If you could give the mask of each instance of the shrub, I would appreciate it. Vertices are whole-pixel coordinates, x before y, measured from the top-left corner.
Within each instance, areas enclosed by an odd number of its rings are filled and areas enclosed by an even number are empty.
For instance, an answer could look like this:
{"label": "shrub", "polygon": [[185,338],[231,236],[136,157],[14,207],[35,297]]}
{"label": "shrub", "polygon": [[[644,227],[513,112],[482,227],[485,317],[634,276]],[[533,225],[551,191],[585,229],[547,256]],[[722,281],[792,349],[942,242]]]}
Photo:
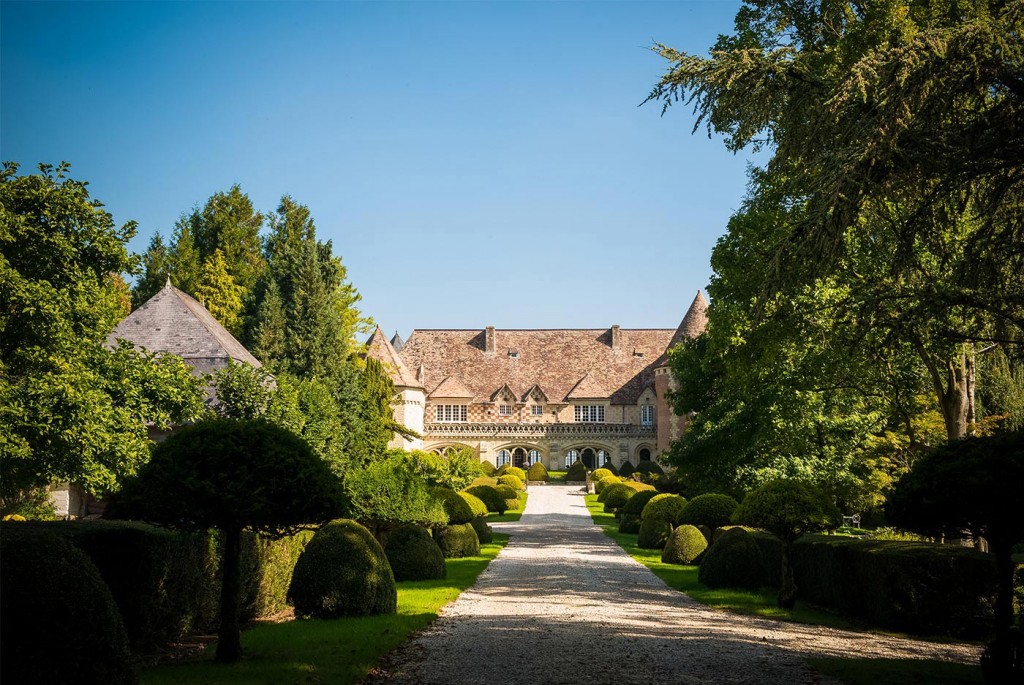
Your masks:
{"label": "shrub", "polygon": [[700,563],[697,580],[711,588],[725,587],[755,589],[760,587],[765,574],[763,556],[757,544],[749,533],[741,527],[733,527],[723,532],[706,551]]}
{"label": "shrub", "polygon": [[434,533],[435,539],[445,558],[459,558],[480,555],[480,541],[471,523],[463,524],[446,526],[436,529]]}
{"label": "shrub", "polygon": [[484,544],[492,542],[493,538],[492,528],[486,523],[486,517],[475,517],[471,522],[472,527],[476,533],[480,543]]}
{"label": "shrub", "polygon": [[348,516],[369,529],[382,541],[388,531],[406,523],[429,527],[446,524],[447,519],[442,502],[431,491],[425,479],[416,471],[413,463],[401,452],[393,452],[378,458],[361,467],[349,470],[345,477],[345,488],[352,504],[348,507]]}
{"label": "shrub", "polygon": [[662,549],[665,545],[672,532],[672,526],[667,522],[657,519],[642,519],[639,529],[637,545],[643,549]]}
{"label": "shrub", "polygon": [[729,524],[738,504],[732,497],[722,494],[709,493],[697,496],[688,501],[678,522],[698,526],[706,526],[711,529],[724,526]]}
{"label": "shrub", "polygon": [[457,493],[467,504],[469,506],[474,518],[479,517],[487,517],[488,511],[486,504],[477,497],[467,492]]}
{"label": "shrub", "polygon": [[0,633],[0,677],[4,683],[82,683],[91,685],[137,683],[124,625],[111,594],[96,568],[85,554],[57,536],[32,532],[26,534],[6,526],[0,544],[0,603],[3,609],[3,629]]}
{"label": "shrub", "polygon": [[702,533],[695,527],[691,525],[681,525],[674,529],[664,548],[661,559],[663,563],[690,565],[695,563],[708,547],[708,542]]}
{"label": "shrub", "polygon": [[636,494],[635,490],[624,483],[615,483],[605,488],[598,497],[599,502],[603,501],[605,505],[605,511],[612,511],[622,507],[632,497]]}
{"label": "shrub", "polygon": [[596,483],[595,488],[595,493],[600,494],[604,489],[613,484],[621,482],[621,479],[615,476],[609,475]]}
{"label": "shrub", "polygon": [[527,480],[537,482],[539,481],[546,482],[550,481],[550,477],[546,468],[543,463],[537,462],[531,465],[527,473]]}
{"label": "shrub", "polygon": [[447,570],[442,551],[426,529],[410,524],[405,524],[387,534],[384,550],[396,581],[436,580],[446,578]]}
{"label": "shrub", "polygon": [[603,468],[611,472],[611,475],[620,476],[620,474],[616,468],[609,459]]}
{"label": "shrub", "polygon": [[447,524],[461,524],[470,522],[474,518],[474,514],[470,505],[460,494],[446,488],[434,488],[431,493],[438,498],[443,504],[444,510],[447,516]]}
{"label": "shrub", "polygon": [[627,460],[622,465],[619,469],[618,475],[623,478],[626,478],[630,476],[635,472],[635,468],[631,462]]}
{"label": "shrub", "polygon": [[518,467],[513,466],[506,464],[499,468],[497,472],[500,482],[500,477],[506,475],[511,475],[523,482],[526,478],[526,474],[524,470]]}
{"label": "shrub", "polygon": [[568,470],[565,477],[565,482],[582,482],[586,480],[588,471],[583,462],[578,460],[571,465]]}
{"label": "shrub", "polygon": [[615,475],[607,468],[602,467],[595,470],[591,474],[591,480],[597,482],[598,482],[607,477]]}
{"label": "shrub", "polygon": [[485,477],[493,477],[497,470],[493,463],[486,461],[480,461],[480,469]]}
{"label": "shrub", "polygon": [[646,475],[664,475],[664,470],[660,465],[653,461],[641,461],[636,468],[635,472]]}
{"label": "shrub", "polygon": [[498,484],[497,478],[489,477],[480,477],[473,480],[467,488],[482,485],[495,486]]}
{"label": "shrub", "polygon": [[498,485],[506,485],[517,491],[525,490],[524,481],[512,474],[506,474],[498,477]]}
{"label": "shrub", "polygon": [[514,504],[508,505],[505,507],[510,510],[518,509],[518,491],[509,485],[504,484],[500,484],[494,488],[500,496],[508,502],[514,502]]}
{"label": "shrub", "polygon": [[475,485],[466,489],[466,492],[480,499],[485,505],[489,512],[493,512],[503,514],[508,509],[505,498],[501,496],[496,487],[491,485]]}
{"label": "shrub", "polygon": [[655,519],[660,520],[675,526],[678,522],[687,503],[686,499],[679,495],[663,493],[652,497],[642,511],[641,516],[642,520]]}
{"label": "shrub", "polygon": [[627,500],[625,504],[621,507],[621,514],[624,516],[628,515],[640,518],[644,508],[649,501],[659,493],[652,489],[650,490],[637,492]]}
{"label": "shrub", "polygon": [[640,528],[641,522],[639,515],[629,515],[623,514],[619,526],[618,531],[621,533],[637,534]]}
{"label": "shrub", "polygon": [[630,480],[626,481],[623,481],[625,484],[636,492],[656,492],[656,488],[649,484],[634,480]]}
{"label": "shrub", "polygon": [[288,595],[298,617],[328,618],[395,613],[397,605],[397,591],[393,574],[383,549],[369,530],[352,520],[340,519],[322,526],[312,538],[299,558],[294,571]]}

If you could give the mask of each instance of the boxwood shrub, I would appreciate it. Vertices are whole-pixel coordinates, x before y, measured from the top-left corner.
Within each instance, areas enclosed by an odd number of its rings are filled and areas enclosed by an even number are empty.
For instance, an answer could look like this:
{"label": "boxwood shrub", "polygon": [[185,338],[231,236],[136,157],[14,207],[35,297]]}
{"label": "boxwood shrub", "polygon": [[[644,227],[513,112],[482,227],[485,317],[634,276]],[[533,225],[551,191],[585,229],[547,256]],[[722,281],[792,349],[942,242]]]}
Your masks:
{"label": "boxwood shrub", "polygon": [[493,538],[493,531],[486,521],[486,517],[475,517],[471,522],[472,527],[476,533],[480,543],[484,544],[492,542]]}
{"label": "boxwood shrub", "polygon": [[445,558],[459,558],[480,555],[480,541],[471,523],[445,526],[434,530],[434,537]]}
{"label": "boxwood shrub", "polygon": [[480,461],[480,471],[484,476],[489,477],[494,476],[497,470],[493,463],[486,461]]}
{"label": "boxwood shrub", "polygon": [[621,479],[616,476],[609,475],[599,481],[595,485],[595,493],[599,494],[605,489],[609,486],[621,482]]}
{"label": "boxwood shrub", "polygon": [[516,511],[519,507],[518,491],[511,486],[503,484],[499,484],[495,489],[499,495],[505,500],[505,510]]}
{"label": "boxwood shrub", "polygon": [[668,539],[672,532],[672,525],[660,519],[652,518],[650,519],[642,519],[638,533],[637,546],[643,549],[663,549]]}
{"label": "boxwood shrub", "polygon": [[622,507],[631,498],[637,494],[635,490],[624,483],[615,483],[605,488],[598,497],[598,502],[604,502],[604,509],[606,512],[613,511]]}
{"label": "boxwood shrub", "polygon": [[496,477],[479,477],[474,479],[467,488],[481,485],[496,486],[498,482]]}
{"label": "boxwood shrub", "polygon": [[632,463],[628,460],[626,460],[619,469],[618,475],[621,477],[626,478],[630,476],[634,473],[636,469]]}
{"label": "boxwood shrub", "polygon": [[635,472],[647,475],[655,474],[656,475],[664,475],[664,470],[660,465],[653,461],[641,461],[636,467]]}
{"label": "boxwood shrub", "polygon": [[550,477],[546,468],[542,462],[536,462],[530,466],[527,475],[527,480],[537,482],[549,482]]}
{"label": "boxwood shrub", "polygon": [[594,470],[591,474],[591,481],[599,482],[603,479],[610,476],[617,475],[612,473],[610,469],[604,467]]}
{"label": "boxwood shrub", "polygon": [[567,471],[565,478],[565,482],[584,482],[587,478],[588,471],[583,462],[578,460],[571,465]]}
{"label": "boxwood shrub", "polygon": [[661,493],[650,499],[640,515],[643,520],[655,519],[663,521],[673,526],[677,524],[687,503],[686,499],[679,495],[666,493]]}
{"label": "boxwood shrub", "polygon": [[461,524],[470,522],[474,517],[471,505],[462,497],[454,491],[446,488],[434,488],[430,491],[443,502],[445,513],[448,515],[448,524]]}
{"label": "boxwood shrub", "polygon": [[659,494],[653,489],[650,490],[640,491],[631,496],[622,507],[620,513],[624,516],[634,516],[640,518],[644,508],[650,500]]}
{"label": "boxwood shrub", "polygon": [[288,596],[295,608],[296,615],[301,617],[327,618],[396,613],[397,593],[394,576],[384,551],[369,530],[352,520],[339,519],[325,525],[317,531],[300,556],[294,570]]}
{"label": "boxwood shrub", "polygon": [[707,548],[708,543],[704,536],[696,527],[687,524],[679,526],[673,530],[663,550],[661,561],[665,563],[688,565],[696,563]]}
{"label": "boxwood shrub", "polygon": [[518,467],[512,466],[508,464],[505,464],[497,470],[496,474],[499,478],[500,483],[500,477],[504,475],[511,475],[523,482],[526,478],[526,474],[524,470]]}
{"label": "boxwood shrub", "polygon": [[759,547],[750,534],[741,527],[733,527],[722,533],[705,552],[699,566],[698,581],[712,588],[726,587],[756,589],[764,585],[766,563]]}
{"label": "boxwood shrub", "polygon": [[525,490],[525,486],[523,480],[514,475],[509,473],[510,474],[505,474],[498,477],[498,485],[506,485],[517,491]]}
{"label": "boxwood shrub", "polygon": [[0,633],[0,678],[5,683],[79,683],[91,685],[124,685],[137,682],[127,636],[120,614],[111,594],[95,566],[84,553],[55,535],[25,532],[5,526],[0,541],[0,605],[3,609],[3,629]]}
{"label": "boxwood shrub", "polygon": [[640,517],[637,515],[630,515],[622,514],[618,530],[621,533],[638,534],[640,529],[641,521]]}
{"label": "boxwood shrub", "polygon": [[388,533],[385,541],[384,550],[396,581],[410,581],[444,579],[447,575],[447,569],[441,549],[426,529],[410,524],[405,524]]}
{"label": "boxwood shrub", "polygon": [[680,517],[679,522],[696,526],[706,526],[712,529],[728,525],[732,519],[733,514],[739,505],[737,501],[730,496],[722,494],[709,493],[697,496],[688,501]]}
{"label": "boxwood shrub", "polygon": [[491,485],[472,485],[464,491],[480,499],[485,505],[488,511],[503,514],[508,508],[505,498],[501,496],[496,487]]}
{"label": "boxwood shrub", "polygon": [[467,492],[464,491],[457,493],[466,503],[469,507],[472,513],[474,518],[479,517],[487,517],[488,511],[486,504],[479,498]]}

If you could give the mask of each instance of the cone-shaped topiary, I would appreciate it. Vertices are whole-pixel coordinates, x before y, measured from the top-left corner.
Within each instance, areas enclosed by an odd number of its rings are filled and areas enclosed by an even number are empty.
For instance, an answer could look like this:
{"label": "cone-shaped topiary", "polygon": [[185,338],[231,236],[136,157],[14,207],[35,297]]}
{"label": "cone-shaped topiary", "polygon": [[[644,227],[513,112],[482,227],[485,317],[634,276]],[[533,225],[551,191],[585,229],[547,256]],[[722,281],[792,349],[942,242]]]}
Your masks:
{"label": "cone-shaped topiary", "polygon": [[672,532],[672,525],[660,519],[643,519],[638,532],[638,547],[645,549],[662,549],[666,543]]}
{"label": "cone-shaped topiary", "polygon": [[712,588],[725,587],[757,589],[759,585],[759,579],[765,577],[762,568],[764,560],[757,544],[746,530],[737,526],[726,530],[719,535],[701,559],[698,575],[698,581]]}
{"label": "cone-shaped topiary", "polygon": [[508,509],[505,498],[500,495],[496,487],[491,485],[472,485],[464,491],[480,499],[485,505],[489,512],[503,514]]}
{"label": "cone-shaped topiary", "polygon": [[628,499],[621,509],[622,516],[634,516],[639,520],[644,508],[649,501],[659,494],[656,490],[652,489],[638,492],[633,496]]}
{"label": "cone-shaped topiary", "polygon": [[612,511],[622,507],[632,497],[636,495],[636,491],[624,483],[616,483],[606,487],[598,497],[599,502],[603,501],[605,507],[605,511]]}
{"label": "cone-shaped topiary", "polygon": [[655,519],[664,521],[673,526],[677,524],[682,513],[687,503],[683,496],[672,494],[664,493],[655,496],[649,501],[642,511],[641,516],[642,520]]}
{"label": "cone-shaped topiary", "polygon": [[678,522],[698,526],[706,526],[713,529],[729,524],[738,504],[732,497],[722,494],[709,493],[697,496],[687,502],[687,503]]}
{"label": "cone-shaped topiary", "polygon": [[595,470],[591,473],[591,481],[598,482],[606,477],[616,475],[612,473],[612,471],[606,468],[602,467]]}
{"label": "cone-shaped topiary", "polygon": [[397,595],[394,576],[383,549],[368,530],[354,521],[340,518],[321,527],[309,542],[296,563],[288,593],[288,599],[294,605],[297,616],[320,618],[396,613]]}
{"label": "cone-shaped topiary", "polygon": [[512,474],[506,474],[498,477],[498,485],[506,485],[517,491],[525,490],[525,486],[522,480]]}
{"label": "cone-shaped topiary", "polygon": [[599,494],[606,488],[611,485],[621,482],[621,479],[615,476],[610,475],[598,481],[595,485],[595,493]]}
{"label": "cone-shaped topiary", "polygon": [[486,477],[493,477],[497,470],[495,466],[491,462],[487,461],[480,461],[480,472]]}
{"label": "cone-shaped topiary", "polygon": [[537,482],[541,481],[548,482],[550,478],[547,470],[543,463],[537,462],[531,465],[527,473],[527,480]]}
{"label": "cone-shaped topiary", "polygon": [[53,534],[5,528],[0,544],[0,602],[3,608],[3,629],[0,633],[0,680],[5,683],[79,683],[91,685],[136,683],[129,644],[121,616],[110,592],[92,561],[81,550]]}
{"label": "cone-shaped topiary", "polygon": [[434,537],[445,558],[459,558],[479,555],[480,551],[480,541],[471,523],[456,525],[451,525],[439,528],[434,531]]}
{"label": "cone-shaped topiary", "polygon": [[489,512],[485,503],[477,497],[467,492],[459,492],[458,494],[468,505],[472,513],[474,518],[479,517],[486,517]]}
{"label": "cone-shaped topiary", "polygon": [[619,469],[618,475],[623,478],[626,478],[632,475],[636,470],[634,466],[631,462],[627,460],[622,465]]}
{"label": "cone-shaped topiary", "polygon": [[603,468],[604,468],[610,471],[612,475],[619,476],[621,475],[614,465],[613,466],[612,461],[608,460]]}
{"label": "cone-shaped topiary", "polygon": [[493,533],[491,528],[486,522],[486,516],[478,516],[471,521],[471,525],[476,533],[481,544],[491,543],[493,539]]}
{"label": "cone-shaped topiary", "polygon": [[664,469],[654,461],[641,461],[636,468],[635,472],[647,475],[655,474],[658,475],[664,475]]}
{"label": "cone-shaped topiary", "polygon": [[446,488],[433,488],[430,492],[443,502],[445,512],[448,517],[448,525],[468,523],[473,519],[474,514],[469,503],[454,491]]}
{"label": "cone-shaped topiary", "polygon": [[582,482],[586,480],[588,472],[586,467],[582,461],[575,461],[569,468],[565,477],[565,482]]}
{"label": "cone-shaped topiary", "polygon": [[640,528],[641,522],[639,515],[629,515],[623,514],[619,526],[618,531],[621,533],[637,534]]}
{"label": "cone-shaped topiary", "polygon": [[396,581],[408,581],[446,579],[447,569],[442,551],[426,529],[407,523],[388,533],[385,543],[384,550],[393,572]]}
{"label": "cone-shaped topiary", "polygon": [[700,556],[708,548],[708,543],[705,537],[694,525],[682,525],[674,529],[663,550],[661,559],[663,563],[690,565],[696,563]]}

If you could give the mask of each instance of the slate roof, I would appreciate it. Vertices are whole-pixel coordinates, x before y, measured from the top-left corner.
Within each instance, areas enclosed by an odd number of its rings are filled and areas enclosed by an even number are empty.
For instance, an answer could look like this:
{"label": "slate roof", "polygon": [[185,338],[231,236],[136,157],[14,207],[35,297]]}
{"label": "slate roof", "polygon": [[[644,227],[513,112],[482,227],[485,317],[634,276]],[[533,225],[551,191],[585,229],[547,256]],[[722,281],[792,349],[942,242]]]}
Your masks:
{"label": "slate roof", "polygon": [[474,398],[474,392],[468,388],[456,378],[452,376],[448,376],[441,381],[428,396],[432,397],[447,398],[464,398],[469,399]]}
{"label": "slate roof", "polygon": [[419,388],[424,387],[416,379],[405,364],[393,346],[384,335],[382,329],[378,326],[367,342],[367,355],[371,356],[381,362],[396,386]]}
{"label": "slate roof", "polygon": [[398,332],[396,331],[390,342],[392,346],[396,352],[401,352],[401,350],[404,346],[405,342],[400,336]]}
{"label": "slate roof", "polygon": [[199,373],[211,373],[227,366],[229,359],[258,367],[262,364],[243,346],[195,299],[175,287],[168,281],[164,288],[122,320],[108,337],[107,344],[113,346],[117,339],[125,339],[151,352],[174,354],[182,358]]}

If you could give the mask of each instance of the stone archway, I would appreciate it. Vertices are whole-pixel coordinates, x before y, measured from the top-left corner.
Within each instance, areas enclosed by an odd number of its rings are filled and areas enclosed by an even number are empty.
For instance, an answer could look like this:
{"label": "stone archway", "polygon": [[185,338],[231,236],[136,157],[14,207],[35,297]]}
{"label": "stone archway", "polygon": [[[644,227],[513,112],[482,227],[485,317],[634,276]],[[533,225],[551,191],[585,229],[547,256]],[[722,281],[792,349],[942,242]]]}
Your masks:
{"label": "stone archway", "polygon": [[529,468],[527,451],[523,448],[519,447],[513,450],[512,455],[512,465],[519,468],[525,469]]}
{"label": "stone archway", "polygon": [[593,448],[587,447],[581,451],[580,458],[588,469],[593,470],[597,464],[597,453]]}

